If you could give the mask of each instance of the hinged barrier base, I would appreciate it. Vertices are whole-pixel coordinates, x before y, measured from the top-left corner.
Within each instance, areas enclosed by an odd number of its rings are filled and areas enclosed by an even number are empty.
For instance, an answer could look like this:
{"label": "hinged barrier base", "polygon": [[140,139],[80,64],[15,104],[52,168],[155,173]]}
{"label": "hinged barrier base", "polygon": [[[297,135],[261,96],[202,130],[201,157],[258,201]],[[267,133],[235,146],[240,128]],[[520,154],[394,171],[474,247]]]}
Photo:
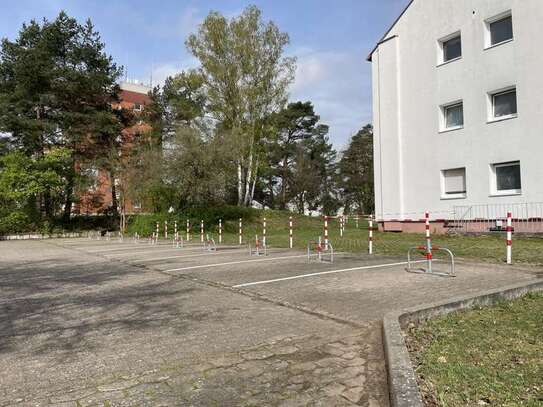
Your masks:
{"label": "hinged barrier base", "polygon": [[330,241],[328,244],[323,244],[320,238],[317,241],[313,240],[308,243],[307,250],[307,258],[309,263],[314,256],[319,262],[324,262],[333,263],[334,259],[334,250]]}
{"label": "hinged barrier base", "polygon": [[449,272],[442,272],[434,271],[432,267],[433,259],[431,258],[427,260],[428,268],[413,268],[411,253],[415,251],[421,252],[422,255],[426,257],[427,255],[427,250],[428,250],[426,246],[417,246],[409,249],[407,253],[407,266],[405,270],[410,273],[427,274],[439,276],[444,277],[456,277],[455,270],[454,254],[447,248],[432,246],[431,251],[441,251],[445,252],[449,255],[450,263],[450,267]]}
{"label": "hinged barrier base", "polygon": [[204,240],[204,250],[211,252],[216,252],[217,250],[217,248],[215,242],[213,238],[206,238],[208,239]]}
{"label": "hinged barrier base", "polygon": [[267,249],[267,245],[263,244],[259,241],[258,240],[253,248],[250,243],[248,244],[249,254],[251,256],[267,256],[268,254]]}

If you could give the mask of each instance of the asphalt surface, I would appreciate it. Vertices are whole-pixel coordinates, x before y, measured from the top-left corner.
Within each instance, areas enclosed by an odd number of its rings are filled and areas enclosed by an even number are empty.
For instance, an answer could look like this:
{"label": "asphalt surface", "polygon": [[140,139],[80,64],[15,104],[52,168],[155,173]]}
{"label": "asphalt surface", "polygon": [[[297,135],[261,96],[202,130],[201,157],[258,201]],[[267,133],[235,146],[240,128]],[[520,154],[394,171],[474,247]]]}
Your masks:
{"label": "asphalt surface", "polygon": [[167,242],[157,245],[142,243],[79,239],[0,242],[0,371],[9,373],[0,375],[0,406],[216,406],[388,406],[388,396],[381,333],[381,318],[389,311],[498,287],[542,276],[537,269],[462,263],[458,265],[456,279],[405,273],[405,259],[357,255],[336,254],[333,264],[308,261],[305,253],[296,250],[270,249],[267,256],[250,256],[246,247],[221,246],[214,252],[207,252],[196,242],[177,249]]}

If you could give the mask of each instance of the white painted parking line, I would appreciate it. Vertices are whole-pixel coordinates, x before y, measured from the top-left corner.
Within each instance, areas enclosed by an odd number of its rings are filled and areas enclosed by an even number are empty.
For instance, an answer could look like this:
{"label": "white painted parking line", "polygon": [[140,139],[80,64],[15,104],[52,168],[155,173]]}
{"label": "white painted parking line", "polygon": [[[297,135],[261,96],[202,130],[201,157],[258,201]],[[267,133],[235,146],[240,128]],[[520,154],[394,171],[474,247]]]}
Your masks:
{"label": "white painted parking line", "polygon": [[[306,278],[317,276],[340,273],[354,271],[369,269],[373,269],[407,265],[407,262],[397,262],[399,263],[394,263],[374,265],[365,266],[343,269],[320,272],[298,275],[287,277],[246,283],[235,285],[232,287],[239,288],[272,283],[297,279]],[[426,260],[422,260],[420,261],[413,261],[412,263],[426,262]]]}
{"label": "white painted parking line", "polygon": [[148,259],[142,259],[130,261],[132,263],[146,262],[151,261],[164,260],[178,258],[188,258],[206,256],[222,255],[234,253],[235,254],[242,250],[245,252],[249,251],[246,249],[230,249],[232,250],[213,252],[207,252],[202,254],[186,255],[180,255],[163,257],[159,257]]}
{"label": "white painted parking line", "polygon": [[[260,259],[248,260],[235,261],[231,262],[220,263],[216,263],[204,265],[191,266],[187,267],[173,269],[163,270],[161,271],[167,273],[167,272],[180,271],[191,270],[195,269],[215,267],[240,264],[249,263],[263,262],[267,261],[280,260],[292,259],[296,258],[307,257],[307,253],[302,255],[287,256],[275,257],[269,257]],[[334,255],[339,255],[344,253],[334,253]]]}
{"label": "white painted parking line", "polygon": [[[185,248],[181,248],[159,249],[153,249],[137,251],[133,251],[120,253],[105,253],[104,256],[111,257],[115,257],[130,256],[136,254],[154,253],[167,252],[171,252],[176,251],[181,253],[184,252],[189,252],[191,253],[196,252],[200,252],[204,251],[203,245],[202,247],[198,247],[189,249]],[[94,253],[100,253],[98,252],[91,252]]]}
{"label": "white painted parking line", "polygon": [[[185,245],[179,248],[173,247],[173,243],[158,245],[151,245],[144,243],[139,244],[124,246],[119,246],[112,248],[93,250],[87,250],[88,252],[93,253],[103,253],[115,251],[119,251],[139,248],[149,250],[153,250],[162,249],[166,250],[169,246],[169,249],[179,249],[198,248],[202,249],[204,245]],[[83,249],[85,247],[79,247]]]}

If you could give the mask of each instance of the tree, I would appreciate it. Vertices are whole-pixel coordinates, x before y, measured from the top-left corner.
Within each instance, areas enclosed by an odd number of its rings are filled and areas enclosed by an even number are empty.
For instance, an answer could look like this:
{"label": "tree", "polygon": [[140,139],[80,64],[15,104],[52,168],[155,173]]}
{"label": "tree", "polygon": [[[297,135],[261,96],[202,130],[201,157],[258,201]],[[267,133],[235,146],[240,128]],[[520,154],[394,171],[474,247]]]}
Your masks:
{"label": "tree", "polygon": [[[69,218],[74,198],[73,193],[76,180],[76,163],[102,153],[91,147],[96,145],[94,137],[103,137],[104,126],[115,122],[111,108],[111,101],[115,99],[118,90],[116,82],[122,71],[104,51],[104,45],[89,19],[82,25],[62,11],[54,21],[43,20],[41,24],[34,21],[24,24],[15,42],[3,38],[0,59],[0,132],[11,133],[14,145],[30,157],[44,155],[46,151],[56,147],[63,147],[70,151],[72,165],[66,181],[64,217]],[[115,133],[107,130],[108,135]],[[50,199],[45,195],[45,202]]]}
{"label": "tree", "polygon": [[275,135],[268,150],[269,152],[271,165],[275,170],[275,176],[280,179],[280,209],[286,209],[288,200],[289,183],[292,178],[292,167],[297,155],[298,145],[301,141],[306,140],[324,131],[324,125],[317,125],[320,119],[315,113],[312,103],[308,101],[304,102],[297,102],[288,104],[288,106],[272,116],[271,122],[275,130]]}
{"label": "tree", "polygon": [[353,210],[362,213],[372,213],[374,209],[374,184],[373,161],[373,126],[369,124],[365,126],[353,136],[347,148],[343,153],[339,165],[339,175],[343,198],[343,203],[346,211]]}
{"label": "tree", "polygon": [[292,192],[292,196],[296,204],[298,210],[301,214],[307,210],[314,211],[320,211],[327,214],[335,213],[340,206],[336,196],[335,178],[336,168],[336,153],[332,146],[327,135],[329,130],[328,126],[324,125],[317,125],[312,136],[301,141],[297,146],[297,153],[294,165],[294,169],[292,177],[290,181]]}
{"label": "tree", "polygon": [[233,141],[229,145],[236,147],[235,162],[237,173],[237,193],[239,205],[247,205],[251,203],[259,168],[259,147],[267,120],[271,114],[281,109],[286,101],[287,89],[293,79],[295,64],[295,59],[283,56],[285,46],[289,43],[289,35],[281,32],[273,22],[263,23],[260,10],[254,6],[248,6],[240,16],[229,20],[217,12],[210,13],[204,21],[196,34],[190,35],[186,42],[187,48],[200,62],[200,71],[207,98],[207,110],[221,125],[223,133]]}
{"label": "tree", "polygon": [[44,156],[30,159],[21,151],[14,151],[0,157],[0,218],[6,218],[11,216],[15,213],[20,214],[18,218],[25,217],[29,223],[39,221],[38,209],[36,202],[39,195],[48,192],[50,197],[50,204],[54,206],[59,205],[62,198],[67,179],[66,175],[70,170],[70,152],[65,149],[55,149],[48,152]]}

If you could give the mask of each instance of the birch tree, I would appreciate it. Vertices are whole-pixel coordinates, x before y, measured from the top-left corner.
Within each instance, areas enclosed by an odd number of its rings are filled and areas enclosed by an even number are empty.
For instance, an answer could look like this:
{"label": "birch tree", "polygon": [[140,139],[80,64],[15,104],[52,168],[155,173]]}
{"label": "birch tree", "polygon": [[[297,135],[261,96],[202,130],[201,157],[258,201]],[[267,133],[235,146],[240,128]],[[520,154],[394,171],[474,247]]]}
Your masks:
{"label": "birch tree", "polygon": [[195,34],[190,35],[186,42],[187,49],[200,61],[200,71],[206,91],[209,114],[220,122],[222,131],[228,139],[225,145],[233,147],[237,174],[237,196],[238,204],[247,206],[251,204],[258,174],[260,146],[267,120],[271,114],[281,109],[286,104],[288,87],[294,79],[295,59],[284,55],[285,48],[289,43],[289,35],[280,31],[272,21],[264,22],[260,10],[255,6],[248,6],[240,16],[229,19],[217,12],[210,12]]}

